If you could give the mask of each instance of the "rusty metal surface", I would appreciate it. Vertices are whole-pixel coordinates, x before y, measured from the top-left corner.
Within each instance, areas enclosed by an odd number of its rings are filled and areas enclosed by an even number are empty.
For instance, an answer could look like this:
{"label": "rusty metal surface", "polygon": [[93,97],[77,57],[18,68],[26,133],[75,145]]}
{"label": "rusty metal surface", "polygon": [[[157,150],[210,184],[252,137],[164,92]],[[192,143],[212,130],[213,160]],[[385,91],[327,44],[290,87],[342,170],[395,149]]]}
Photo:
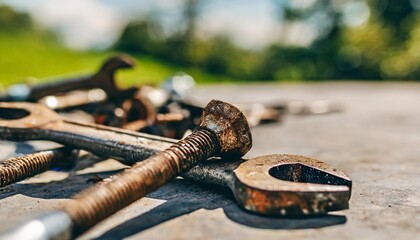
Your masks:
{"label": "rusty metal surface", "polygon": [[[344,173],[321,161],[315,159],[297,155],[270,155],[259,157],[252,161],[245,162],[234,170],[234,187],[233,189],[235,197],[241,206],[248,210],[266,215],[281,216],[300,216],[325,214],[331,211],[347,209],[351,191],[351,181]],[[275,177],[279,181],[272,181]]]}
{"label": "rusty metal surface", "polygon": [[[250,130],[245,117],[238,109],[231,105],[217,100],[212,100],[204,109],[199,130],[160,153],[139,163],[108,181],[86,190],[76,196],[75,200],[65,205],[62,211],[68,215],[72,222],[64,221],[68,227],[63,228],[63,234],[71,229],[74,238],[112,214],[161,186],[179,174],[188,170],[202,160],[221,153],[225,156],[231,156],[241,157],[252,147],[252,140]],[[343,209],[341,201],[337,201],[331,197],[327,199],[329,209],[323,206],[323,204],[311,203],[310,207],[303,208],[301,202],[308,202],[308,198],[314,198],[319,202],[323,201],[317,195],[328,194],[335,195],[345,191],[349,194],[348,188],[343,189],[328,187],[329,192],[314,191],[311,196],[306,196],[301,199],[291,198],[283,192],[277,195],[275,191],[264,194],[265,199],[254,196],[261,195],[261,190],[265,191],[266,186],[270,181],[259,183],[272,169],[272,162],[280,163],[275,159],[269,164],[263,164],[268,168],[260,174],[260,180],[255,177],[259,175],[250,168],[242,166],[248,163],[243,163],[235,170],[233,179],[237,180],[230,184],[233,192],[240,205],[246,209],[263,214],[281,215],[287,215],[285,211],[290,211],[290,205],[301,207],[300,212],[294,214],[315,214],[324,213],[329,210],[338,210]],[[18,127],[20,131],[28,129],[22,127],[25,118],[31,122],[31,110],[36,111],[37,105],[21,103],[3,103],[0,108],[3,113],[2,118],[6,118],[0,123],[9,140],[14,135],[12,131]],[[34,224],[30,221],[24,225],[18,226],[9,236],[14,236],[13,232],[20,236],[21,231]],[[45,126],[41,120],[30,127],[38,129]],[[53,227],[47,217],[43,226],[46,230]],[[261,205],[259,209],[250,207],[250,202]],[[294,195],[299,195],[302,190],[296,188]],[[40,112],[49,110],[39,105]],[[243,181],[250,178],[251,174],[252,183]],[[64,121],[58,117],[53,122]],[[240,177],[245,168],[245,178]],[[57,216],[64,216],[59,211]],[[62,130],[55,127],[56,132]],[[272,187],[276,187],[277,183],[273,183]],[[345,200],[346,207],[349,196]],[[55,218],[55,214],[51,213],[51,217]],[[17,120],[16,124],[12,121],[10,119]],[[294,158],[290,155],[287,159]],[[313,176],[319,177],[319,173]],[[24,118],[18,120],[19,116]],[[19,113],[19,108],[23,113]],[[288,183],[283,181],[283,185]],[[279,207],[277,202],[281,202]],[[316,184],[313,188],[317,188]],[[316,207],[317,211],[313,211]]]}
{"label": "rusty metal surface", "polygon": [[[240,205],[246,209],[262,214],[271,215],[305,215],[324,214],[328,211],[346,209],[349,196],[349,189],[330,188],[330,192],[324,194],[331,194],[321,200],[323,192],[315,187],[313,192],[306,192],[306,188],[297,188],[293,190],[298,193],[289,193],[285,194],[285,188],[275,190],[270,192],[264,189],[264,184],[257,184],[256,182],[252,185],[235,175],[236,180],[229,184]],[[240,155],[249,150],[252,140],[249,128],[243,115],[230,105],[225,105],[218,101],[213,101],[207,106],[201,126],[210,129],[216,132],[219,139],[226,144],[222,148],[222,152],[231,151],[231,149],[239,149],[238,152],[230,156]],[[16,112],[18,108],[25,109],[29,115],[19,121],[23,121],[31,122],[31,114],[33,111],[35,116],[37,111],[50,111],[45,108],[33,104],[15,103],[4,103],[0,108],[6,114],[6,108],[15,109],[10,116],[13,120],[17,120],[15,116],[21,116]],[[26,125],[23,122],[3,121],[3,128],[4,132],[9,131],[9,140],[17,136],[9,127]],[[99,141],[94,146],[90,143],[78,141],[80,148],[87,149],[95,147],[96,154]],[[276,182],[270,183],[272,177],[264,183],[271,187],[276,186]],[[257,174],[252,177],[261,176],[269,176],[265,168],[260,175]],[[73,140],[73,134],[68,134],[61,137],[67,139]],[[36,125],[35,128],[45,127],[45,123],[40,120],[40,125]],[[241,141],[249,143],[245,147],[238,145]],[[64,121],[58,117],[52,121],[54,122]],[[62,128],[54,127],[54,131],[62,131]],[[113,136],[108,136],[107,140],[114,141]],[[278,159],[273,159],[273,162],[279,162]],[[336,197],[347,194],[347,197]],[[271,164],[263,164],[271,168]],[[119,145],[120,149],[127,147]],[[320,173],[313,176],[319,177]],[[283,186],[288,182],[282,182]],[[86,134],[81,133],[84,138]],[[109,205],[107,208],[112,209]],[[218,120],[219,124],[215,124]],[[327,203],[327,207],[323,206]]]}
{"label": "rusty metal surface", "polygon": [[76,164],[77,151],[71,148],[62,147],[59,148],[48,150],[38,152],[20,157],[10,159],[0,162],[0,188],[36,175],[51,169],[51,168],[70,169]]}
{"label": "rusty metal surface", "polygon": [[[230,123],[231,129],[238,121],[242,124],[246,124],[246,119],[239,111],[231,105],[220,101],[213,100],[206,107],[203,114],[201,128],[190,135],[186,138],[160,153],[134,165],[129,169],[111,179],[111,180],[95,186],[82,192],[75,197],[73,201],[64,206],[63,211],[69,215],[72,221],[71,225],[73,236],[77,236],[96,224],[100,221],[150,192],[165,184],[167,181],[188,170],[199,162],[215,155],[227,148],[221,146],[232,143],[228,139],[233,137],[237,140],[244,140],[236,144],[236,149],[229,146],[228,151],[236,152],[240,149],[250,149],[252,144],[250,137],[241,138],[243,135],[250,136],[249,128],[244,128],[244,132],[238,132],[241,136],[220,134],[228,131],[225,126],[219,129],[218,125],[225,125],[226,121],[210,121],[206,116],[210,114],[219,115],[220,118],[225,119]],[[234,119],[229,117],[234,115]],[[244,154],[247,152],[240,152]]]}
{"label": "rusty metal surface", "polygon": [[[236,171],[235,175],[229,176],[230,182],[223,185],[230,186],[241,207],[260,214],[271,215],[309,215],[324,214],[329,211],[345,209],[349,198],[349,188],[344,188],[329,186],[312,186],[307,184],[303,187],[296,183],[292,184],[280,180],[273,181],[274,175],[270,176],[268,171],[275,171],[275,164],[280,165],[288,163],[292,160],[303,162],[304,157],[290,156],[286,158],[274,155],[266,158],[262,158],[242,164]],[[99,154],[108,154],[103,151],[103,142],[107,141],[106,147],[112,145],[112,156],[125,157],[124,152],[130,151],[134,148],[141,153],[135,159],[131,154],[132,161],[138,161],[155,153],[147,150],[153,149],[159,152],[164,150],[165,145],[175,141],[169,139],[159,138],[166,141],[160,144],[155,137],[149,140],[150,145],[146,142],[139,144],[132,141],[132,136],[146,136],[135,133],[125,136],[123,132],[118,132],[117,129],[106,128],[109,132],[105,137],[98,129],[102,126],[84,125],[80,123],[67,128],[74,127],[70,135],[70,131],[64,132],[60,122],[66,121],[59,117],[53,118],[54,125],[41,119],[37,122],[32,117],[40,116],[39,112],[46,112],[50,115],[55,113],[41,105],[22,103],[1,103],[0,109],[3,113],[3,118],[8,117],[13,119],[12,121],[4,120],[0,124],[0,129],[9,140],[18,138],[15,129],[25,132],[24,136],[29,138],[32,133],[41,129],[47,129],[60,132],[60,142],[77,142],[76,146],[83,149],[93,149],[92,151]],[[252,141],[244,116],[231,105],[219,107],[224,104],[219,101],[213,101],[207,106],[201,127],[212,129],[217,135],[221,142],[226,144],[223,151],[228,151],[232,149],[240,149],[239,153],[243,156],[243,152],[250,148]],[[213,165],[212,168],[206,167],[207,171],[200,177],[196,173],[203,173],[202,165],[195,168],[186,176],[202,182],[218,182],[225,181],[224,177],[217,173],[232,171],[231,166],[237,166],[236,162],[216,169],[217,165]],[[320,168],[334,176],[339,172],[334,173],[331,167],[317,160],[307,159],[305,163],[311,167]],[[346,185],[339,176],[324,184],[337,185]],[[315,178],[326,178],[321,173],[313,171],[304,175]],[[54,133],[50,132],[43,133],[44,139],[54,140]],[[95,143],[83,141],[74,141],[83,138],[92,138],[96,137]],[[17,109],[29,114],[15,123],[17,117],[22,116]],[[290,168],[288,172],[293,173],[297,176],[299,168]],[[34,129],[21,128],[35,123]],[[238,159],[237,154],[231,154],[230,159]],[[294,181],[310,182],[309,180],[302,178]],[[7,116],[7,109],[15,109]],[[247,143],[245,147],[240,145],[241,141]],[[234,131],[228,128],[235,126]],[[87,129],[79,129],[82,125]],[[222,178],[218,180],[207,180],[218,178]],[[251,165],[246,168],[242,165]],[[294,184],[300,186],[293,188]],[[88,135],[88,130],[93,133]],[[80,135],[75,135],[76,131]]]}
{"label": "rusty metal surface", "polygon": [[197,182],[213,184],[230,188],[234,195],[239,206],[251,212],[262,215],[296,217],[327,214],[328,212],[347,209],[351,191],[351,180],[342,172],[328,164],[319,160],[298,155],[272,154],[245,160],[227,161],[220,163],[216,160],[203,162],[182,176]]}
{"label": "rusty metal surface", "polygon": [[73,201],[64,206],[63,211],[67,213],[72,220],[72,227],[73,237],[77,236],[107,217],[130,204],[163,185],[168,181],[181,173],[189,169],[200,161],[206,159],[218,151],[219,147],[215,136],[208,131],[199,130],[178,143],[172,146],[161,153],[136,164],[132,167],[113,177],[111,180],[95,186],[82,192],[75,197]]}
{"label": "rusty metal surface", "polygon": [[[288,116],[281,125],[272,124],[253,129],[254,145],[248,157],[274,153],[291,153],[312,156],[327,162],[349,174],[353,180],[353,191],[349,210],[325,216],[300,219],[286,218],[267,218],[250,214],[238,208],[229,191],[219,190],[205,185],[199,186],[180,179],[174,181],[105,221],[80,238],[83,239],[108,238],[151,239],[280,239],[329,239],[333,238],[348,239],[362,238],[375,239],[415,239],[420,233],[419,224],[419,193],[418,188],[419,176],[418,145],[420,138],[416,130],[420,121],[420,113],[412,104],[420,100],[420,84],[306,84],[302,85],[232,86],[198,88],[195,95],[204,102],[216,96],[227,101],[248,101],[256,99],[268,102],[281,98],[311,101],[315,99],[333,99],[341,102],[346,107],[343,113],[307,118]],[[86,181],[96,174],[103,178],[113,173],[108,171],[123,167],[112,160],[69,174],[48,172],[25,182],[7,187],[0,192],[1,215],[6,217],[0,218],[0,230],[8,228],[31,215],[60,207],[69,197],[90,185]],[[4,159],[14,152],[29,151],[27,146],[42,147],[45,143],[32,142],[25,145],[15,145],[9,142],[2,142],[0,156]]]}
{"label": "rusty metal surface", "polygon": [[240,157],[246,154],[252,148],[252,138],[249,126],[247,120],[242,112],[232,105],[228,104],[221,104],[221,101],[213,100],[204,108],[200,125],[201,128],[205,128],[215,132],[221,144],[221,149],[220,154],[223,156],[236,157]]}
{"label": "rusty metal surface", "polygon": [[[235,195],[239,206],[257,214],[279,216],[296,216],[325,214],[330,211],[335,211],[348,208],[348,202],[351,190],[351,182],[345,174],[325,163],[318,160],[295,155],[285,155],[275,154],[249,159],[237,159],[233,158],[219,159],[210,159],[200,163],[182,175],[186,179],[194,181],[200,184],[209,184],[224,188],[230,188]],[[43,151],[16,158],[5,160],[0,165],[0,181],[2,187],[46,171],[52,168],[72,168],[76,163],[76,152],[68,148],[58,148],[56,149]],[[80,156],[79,161],[96,158],[96,162],[105,160],[90,154]],[[96,175],[86,182],[96,183],[104,180],[101,177]],[[264,195],[264,198],[259,198],[257,204],[263,208],[250,207],[249,203],[255,204],[255,197]],[[325,198],[323,194],[330,194],[331,198]],[[290,207],[295,211],[284,211]],[[287,199],[287,201],[278,201],[281,199]],[[329,207],[324,207],[326,202]],[[316,183],[314,186],[308,183]],[[323,186],[318,183],[327,184]],[[243,194],[245,189],[247,194]]]}
{"label": "rusty metal surface", "polygon": [[0,138],[6,140],[20,141],[25,140],[48,140],[77,148],[86,150],[102,156],[114,157],[133,163],[146,158],[170,146],[176,140],[151,135],[142,133],[138,133],[122,129],[74,121],[62,118],[53,111],[42,105],[30,103],[0,103],[0,112],[3,119],[0,119]]}

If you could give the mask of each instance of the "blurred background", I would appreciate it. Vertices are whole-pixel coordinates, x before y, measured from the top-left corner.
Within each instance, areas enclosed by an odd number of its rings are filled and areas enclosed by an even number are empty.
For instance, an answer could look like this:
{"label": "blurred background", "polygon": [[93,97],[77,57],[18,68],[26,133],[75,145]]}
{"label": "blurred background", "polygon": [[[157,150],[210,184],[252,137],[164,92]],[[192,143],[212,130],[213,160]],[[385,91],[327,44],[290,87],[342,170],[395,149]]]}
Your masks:
{"label": "blurred background", "polygon": [[58,75],[70,75],[95,71],[106,57],[117,52],[127,53],[135,57],[139,63],[137,70],[120,73],[121,85],[130,85],[136,83],[156,83],[178,71],[183,71],[193,76],[198,83],[219,82],[359,80],[373,80],[377,81],[394,80],[400,81],[420,79],[420,0],[402,0],[398,1],[384,0],[229,0],[168,0],[142,1],[80,0],[64,1],[42,0],[0,0],[0,81],[4,88],[18,82],[36,83]]}

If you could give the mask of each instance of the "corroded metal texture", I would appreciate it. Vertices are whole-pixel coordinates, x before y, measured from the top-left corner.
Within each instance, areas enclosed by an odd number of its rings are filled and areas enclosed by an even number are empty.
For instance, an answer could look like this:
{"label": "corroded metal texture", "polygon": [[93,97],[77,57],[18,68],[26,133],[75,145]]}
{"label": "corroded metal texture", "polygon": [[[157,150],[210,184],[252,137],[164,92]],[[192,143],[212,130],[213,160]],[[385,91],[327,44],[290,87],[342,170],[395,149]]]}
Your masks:
{"label": "corroded metal texture", "polygon": [[203,111],[202,120],[199,126],[205,128],[214,131],[222,143],[221,155],[234,157],[238,157],[242,156],[252,148],[252,138],[247,120],[242,112],[232,105],[228,104],[222,104],[223,102],[216,100],[212,100]]}
{"label": "corroded metal texture", "polygon": [[[174,140],[142,133],[135,133],[131,131],[99,125],[83,123],[75,121],[64,119],[53,111],[39,104],[23,103],[14,102],[16,103],[0,103],[0,115],[5,120],[0,120],[0,127],[1,139],[14,141],[33,140],[48,140],[56,142],[89,151],[98,155],[112,157],[127,161],[133,163],[146,158],[168,147],[175,142]],[[217,106],[222,102],[218,101],[212,101],[204,114],[203,122],[201,126],[217,133],[219,140],[224,142],[221,154],[229,154],[236,157],[242,155],[252,147],[252,138],[250,134],[246,119],[242,113],[233,106],[225,104],[223,107]],[[217,126],[213,123],[218,121],[222,123]],[[240,146],[240,142],[246,142],[245,146]],[[221,117],[223,112],[227,113],[225,117]],[[230,127],[235,130],[229,130]]]}
{"label": "corroded metal texture", "polygon": [[[228,118],[231,114],[238,116],[239,110],[230,105],[225,107],[228,104],[220,101],[211,101],[207,107],[202,119],[207,119],[200,129],[162,152],[143,161],[135,164],[133,167],[116,176],[110,181],[82,192],[75,199],[75,200],[64,207],[64,211],[68,213],[72,220],[74,237],[76,236],[105,218],[150,192],[165,184],[167,181],[188,170],[200,161],[220,153],[222,149],[228,149],[222,145],[228,143],[225,138],[230,138],[230,135],[218,135],[218,131],[214,131],[207,129],[209,124],[217,130],[219,125],[218,121],[212,122],[206,118],[206,113],[214,113],[214,109],[224,109],[232,112],[217,111],[221,118],[230,119],[230,121],[246,121],[245,117]],[[245,149],[250,149],[250,138],[242,138],[235,136],[239,140],[244,140],[244,142],[238,144],[236,148]],[[238,149],[233,148],[229,148],[229,151],[238,152]],[[249,135],[250,133],[242,132],[240,134]],[[247,145],[247,147],[243,147],[239,144]],[[227,122],[222,122],[223,126]]]}
{"label": "corroded metal texture", "polygon": [[[200,184],[207,185],[209,184],[214,186],[233,189],[234,187],[233,182],[234,184],[233,172],[240,164],[247,160],[246,159],[230,158],[226,158],[222,159],[209,159],[205,161],[200,162],[197,166],[195,166],[187,172],[181,175],[182,177],[188,180],[193,181]],[[250,159],[251,161],[254,159]]]}
{"label": "corroded metal texture", "polygon": [[27,100],[34,101],[46,96],[78,89],[88,89],[99,88],[105,91],[110,99],[118,99],[127,94],[133,94],[136,89],[119,90],[114,79],[115,70],[127,68],[133,68],[135,61],[130,57],[126,55],[118,55],[107,59],[97,73],[89,76],[85,76],[71,79],[67,79],[55,82],[48,83],[31,87]]}
{"label": "corroded metal texture", "polygon": [[142,96],[136,95],[134,98],[126,100],[122,103],[122,107],[121,107],[125,114],[124,118],[124,122],[122,124],[122,128],[134,131],[138,131],[147,126],[153,125],[156,121],[156,111],[154,107],[150,101]]}
{"label": "corroded metal texture", "polygon": [[[206,161],[193,168],[183,176],[198,182],[215,184],[231,188],[240,203],[244,208],[260,214],[279,215],[299,215],[320,214],[330,211],[347,208],[348,197],[350,193],[350,181],[345,175],[322,162],[304,157],[287,155],[274,155],[249,160],[248,164],[242,162],[246,160],[235,157],[229,157],[224,160]],[[111,156],[129,159],[126,163],[131,163],[141,160],[165,149],[175,142],[174,140],[150,135],[96,125],[89,125],[63,120],[52,111],[41,105],[21,103],[0,103],[0,116],[13,120],[0,120],[0,137],[12,140],[19,140],[42,139],[51,140],[81,148],[103,156]],[[322,196],[325,192],[319,191],[324,186],[317,184],[299,184],[288,181],[297,181],[320,183],[327,184],[330,191],[329,196],[339,196],[331,201],[331,206],[324,207],[326,201],[311,202],[306,205],[298,205]],[[309,210],[281,211],[287,202],[281,200],[289,196],[294,196],[288,204],[293,204],[305,210],[307,205],[318,211]],[[282,186],[301,186],[293,191],[287,192]],[[245,170],[250,171],[249,176],[245,175],[243,180],[240,173]],[[323,182],[318,182],[330,175],[337,177]],[[244,180],[257,176],[259,181],[253,180],[249,182]],[[241,164],[237,174],[233,176],[233,170]],[[255,197],[267,197],[262,201],[255,201]],[[305,192],[310,186],[314,191]],[[49,115],[48,119],[40,117]],[[299,167],[304,165],[309,168]],[[33,128],[25,128],[29,125]],[[269,186],[272,190],[266,190]],[[271,211],[268,207],[273,206]]]}
{"label": "corroded metal texture", "polygon": [[38,152],[21,157],[14,158],[6,160],[0,163],[0,188],[8,185],[25,179],[36,175],[52,168],[68,168],[75,164],[77,154],[74,150],[70,148],[64,147],[60,148]]}
{"label": "corroded metal texture", "polygon": [[36,140],[48,140],[88,151],[100,156],[114,157],[121,160],[130,165],[157,153],[167,148],[177,140],[116,128],[108,127],[101,125],[89,124],[65,119],[50,109],[40,104],[15,102],[13,103],[0,103],[0,139],[15,141]]}
{"label": "corroded metal texture", "polygon": [[[301,156],[293,155],[271,155],[257,158],[258,161],[248,161],[240,165],[234,172],[234,195],[237,200],[245,209],[267,215],[274,215],[295,216],[325,214],[326,212],[344,209],[348,209],[348,202],[351,192],[351,181],[346,175],[327,164],[318,160]],[[277,182],[272,180],[277,178]]]}
{"label": "corroded metal texture", "polygon": [[228,159],[203,161],[182,176],[199,183],[205,183],[230,188],[234,194],[238,204],[249,211],[257,214],[288,217],[326,214],[331,211],[347,209],[351,191],[351,180],[343,173],[324,162],[318,160],[295,155],[287,155],[273,154],[250,159]]}
{"label": "corroded metal texture", "polygon": [[76,196],[74,200],[63,209],[70,215],[73,223],[75,236],[94,225],[98,222],[154,190],[163,185],[169,180],[196,164],[200,160],[205,159],[214,154],[219,149],[216,136],[208,130],[202,130],[190,135],[185,139],[159,154],[141,162],[137,163],[131,168],[113,177],[111,181],[107,181],[83,192]]}

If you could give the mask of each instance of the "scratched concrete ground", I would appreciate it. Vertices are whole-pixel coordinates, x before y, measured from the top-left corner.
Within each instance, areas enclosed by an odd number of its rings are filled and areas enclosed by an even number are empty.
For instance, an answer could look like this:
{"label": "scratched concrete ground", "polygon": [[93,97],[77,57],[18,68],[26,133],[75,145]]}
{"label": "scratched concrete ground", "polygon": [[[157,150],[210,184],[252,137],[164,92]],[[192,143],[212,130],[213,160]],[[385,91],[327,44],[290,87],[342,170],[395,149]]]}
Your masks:
{"label": "scratched concrete ground", "polygon": [[[238,102],[262,101],[267,102],[290,99],[305,100],[330,99],[341,102],[345,107],[345,112],[330,115],[299,117],[295,116],[288,117],[280,124],[266,125],[253,129],[254,147],[246,157],[253,157],[265,154],[284,153],[307,155],[328,162],[349,175],[353,181],[353,190],[349,210],[336,212],[324,217],[301,219],[285,219],[267,218],[246,213],[237,207],[229,191],[200,186],[181,179],[175,180],[159,190],[138,201],[106,220],[84,235],[80,239],[239,239],[417,239],[420,234],[420,84],[343,83],[339,84],[326,84],[227,86],[208,86],[198,88],[195,93],[196,98],[204,102],[212,98]],[[76,172],[66,173],[48,172],[24,182],[0,189],[0,231],[12,226],[25,218],[61,206],[75,193],[91,185],[86,181],[96,175],[106,177],[123,167],[112,159],[92,166],[93,162],[85,161]],[[9,142],[0,142],[0,159],[31,151],[35,148],[46,148],[52,145],[44,142],[14,144]]]}

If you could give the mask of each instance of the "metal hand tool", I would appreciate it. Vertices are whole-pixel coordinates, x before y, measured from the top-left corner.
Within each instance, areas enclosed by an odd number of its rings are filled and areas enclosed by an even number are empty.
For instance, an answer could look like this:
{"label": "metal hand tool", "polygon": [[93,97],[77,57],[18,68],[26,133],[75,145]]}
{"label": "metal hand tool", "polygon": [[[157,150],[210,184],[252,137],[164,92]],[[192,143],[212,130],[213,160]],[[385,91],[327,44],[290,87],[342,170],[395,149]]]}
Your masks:
{"label": "metal hand tool", "polygon": [[[351,191],[351,181],[346,175],[327,164],[318,160],[296,155],[286,155],[274,154],[246,160],[244,159],[232,161],[223,160],[205,161],[194,167],[183,176],[189,179],[203,183],[213,184],[231,189],[240,206],[252,212],[268,215],[281,216],[306,216],[324,214],[329,211],[347,209]],[[65,234],[59,235],[57,231],[65,232],[69,224],[68,218],[55,213],[49,213],[41,217],[29,220],[0,236],[5,239],[34,239],[34,235],[30,228],[37,226],[37,239],[50,239],[54,237],[66,237]],[[112,181],[112,177],[108,179],[104,179],[102,184]]]}
{"label": "metal hand tool", "polygon": [[161,186],[174,177],[190,169],[200,161],[216,156],[242,157],[252,147],[252,137],[245,117],[238,109],[231,105],[217,100],[212,100],[204,109],[199,129],[184,139],[176,143],[169,148],[160,153],[134,165],[129,169],[117,175],[109,183],[97,185],[78,194],[73,201],[65,205],[62,210],[52,214],[53,218],[66,219],[69,224],[63,229],[59,229],[60,234],[71,232],[73,238],[77,236],[107,217]]}
{"label": "metal hand tool", "polygon": [[204,161],[182,176],[188,179],[199,182],[203,182],[231,188],[239,206],[257,214],[276,216],[305,216],[325,214],[330,211],[348,209],[348,200],[350,199],[352,182],[345,174],[326,163],[315,159],[297,155],[273,154],[247,160],[243,159],[223,162],[215,161]]}
{"label": "metal hand tool", "polygon": [[[244,173],[242,174],[239,167],[237,176],[232,174],[232,169],[241,164],[242,160],[231,164],[224,163],[218,165],[206,164],[193,168],[190,172],[186,174],[186,177],[203,182],[216,183],[234,188],[234,194],[240,204],[248,210],[263,214],[283,215],[288,216],[303,214],[321,214],[329,211],[343,209],[347,208],[347,202],[350,195],[350,190],[351,182],[345,175],[316,160],[311,160],[300,157],[290,156],[283,160],[279,155],[274,161],[270,162],[267,160],[266,164],[259,162],[249,165],[243,169]],[[37,220],[36,223],[44,226],[41,234],[54,234],[51,229],[60,229],[60,226],[67,226],[61,217],[63,215],[52,214]],[[10,119],[17,119],[33,113],[26,108],[26,112],[19,108],[19,106],[10,107],[10,103],[0,105],[0,117]],[[279,178],[283,180],[304,181],[316,183],[342,185],[340,186],[312,186],[312,184],[300,184],[300,187],[294,184],[286,183],[271,184],[270,181],[279,181],[272,177]],[[8,132],[13,135],[16,132],[11,129],[3,128],[2,132]],[[34,225],[34,221],[30,221],[23,229],[27,230],[30,226]],[[249,182],[242,182],[242,177],[249,178],[253,176]],[[260,183],[263,183],[261,187],[256,186]],[[31,120],[26,124],[31,126]],[[289,157],[290,161],[286,161]],[[283,165],[280,161],[284,161]],[[257,173],[261,170],[261,174]],[[275,189],[276,185],[279,189]]]}
{"label": "metal hand tool", "polygon": [[52,141],[76,148],[86,150],[100,156],[104,156],[116,158],[124,161],[130,165],[137,161],[144,159],[168,147],[177,141],[175,140],[127,130],[99,125],[79,122],[63,118],[52,110],[40,104],[19,102],[4,102],[0,104],[0,139],[16,141],[37,140],[48,140]]}
{"label": "metal hand tool", "polygon": [[110,58],[104,63],[97,73],[93,74],[94,75],[80,77],[42,84],[30,87],[24,85],[12,86],[8,96],[4,96],[0,98],[1,101],[36,101],[47,96],[79,89],[90,89],[99,88],[105,91],[110,99],[121,99],[128,95],[132,95],[138,88],[131,88],[124,90],[118,89],[114,77],[114,75],[117,69],[131,68],[135,65],[135,61],[131,57],[124,55],[119,55]]}
{"label": "metal hand tool", "polygon": [[94,89],[84,90],[75,90],[57,95],[51,95],[41,98],[38,102],[43,104],[52,109],[57,110],[65,110],[79,107],[87,105],[94,104],[104,103],[108,98],[106,93],[103,89],[95,88]]}
{"label": "metal hand tool", "polygon": [[[234,193],[240,206],[253,212],[260,214],[292,216],[323,214],[330,211],[346,209],[348,205],[347,200],[351,190],[351,180],[343,173],[325,163],[318,160],[296,155],[281,155],[277,154],[246,160],[242,159],[233,161],[208,161],[200,164],[183,175],[187,179],[202,183],[208,183],[230,188]],[[0,187],[19,181],[55,167],[66,168],[74,164],[75,152],[68,148],[60,148],[52,150],[42,151],[18,158],[6,160],[0,164]],[[246,184],[244,180],[239,179],[232,171],[238,172],[252,170],[252,178],[245,174],[244,179],[252,179],[251,183]],[[287,191],[290,187],[289,183],[283,181],[304,182],[306,184],[291,184],[296,186],[295,191]],[[264,198],[256,199],[252,197],[263,192]],[[291,194],[289,201],[277,201],[281,198],[285,198]],[[247,191],[240,191],[239,186],[246,186]],[[327,188],[323,187],[317,184],[333,185]],[[330,196],[323,195],[327,189]],[[249,193],[243,197],[238,195],[242,193]],[[306,183],[317,183],[315,186]],[[347,190],[342,186],[348,186]],[[265,207],[255,208],[261,205]]]}
{"label": "metal hand tool", "polygon": [[77,151],[71,148],[66,147],[56,148],[57,149],[46,150],[20,157],[10,159],[0,162],[0,188],[25,179],[54,168],[67,169],[71,168],[75,165],[75,161],[77,157]]}
{"label": "metal hand tool", "polygon": [[[0,120],[0,137],[10,140],[33,140],[40,139],[57,141],[63,144],[70,144],[75,147],[87,150],[99,155],[130,159],[129,163],[140,160],[165,149],[171,145],[176,140],[102,126],[77,123],[63,119],[51,110],[40,104],[22,103],[0,103],[0,115],[4,120]],[[342,173],[317,160],[303,162],[304,167],[292,165],[288,165],[288,171],[284,171],[284,176],[291,176],[282,180],[292,179],[298,181],[308,179],[316,179],[312,182],[336,185],[350,185],[348,178]],[[217,183],[230,186],[231,177],[227,177],[233,169],[242,162],[229,165],[207,165],[203,164],[190,170],[186,177],[202,182]],[[276,201],[271,202],[273,210],[276,206],[288,205],[298,202],[305,202],[305,192],[316,197],[323,199],[324,195],[317,195],[317,192],[303,191],[290,192],[294,197],[292,201]],[[342,206],[336,209],[344,209],[348,201],[342,202],[344,198],[335,197],[330,199],[332,206]],[[271,211],[247,208],[252,211],[262,214],[276,214]],[[340,195],[343,190],[337,186],[330,186],[330,190]],[[319,215],[331,210],[327,208],[317,207]],[[268,162],[265,170],[273,168],[275,163]],[[41,120],[39,116],[49,116],[49,119]],[[276,195],[273,189],[272,200],[281,194]],[[306,213],[301,210],[305,214],[317,214],[310,210]],[[274,174],[280,171],[274,170],[269,170]],[[266,187],[270,189],[271,184],[267,183]],[[345,194],[350,195],[348,187]],[[286,215],[292,214],[289,210]],[[317,201],[320,205],[323,201]],[[280,176],[280,173],[273,176]],[[295,162],[297,158],[293,158]]]}

